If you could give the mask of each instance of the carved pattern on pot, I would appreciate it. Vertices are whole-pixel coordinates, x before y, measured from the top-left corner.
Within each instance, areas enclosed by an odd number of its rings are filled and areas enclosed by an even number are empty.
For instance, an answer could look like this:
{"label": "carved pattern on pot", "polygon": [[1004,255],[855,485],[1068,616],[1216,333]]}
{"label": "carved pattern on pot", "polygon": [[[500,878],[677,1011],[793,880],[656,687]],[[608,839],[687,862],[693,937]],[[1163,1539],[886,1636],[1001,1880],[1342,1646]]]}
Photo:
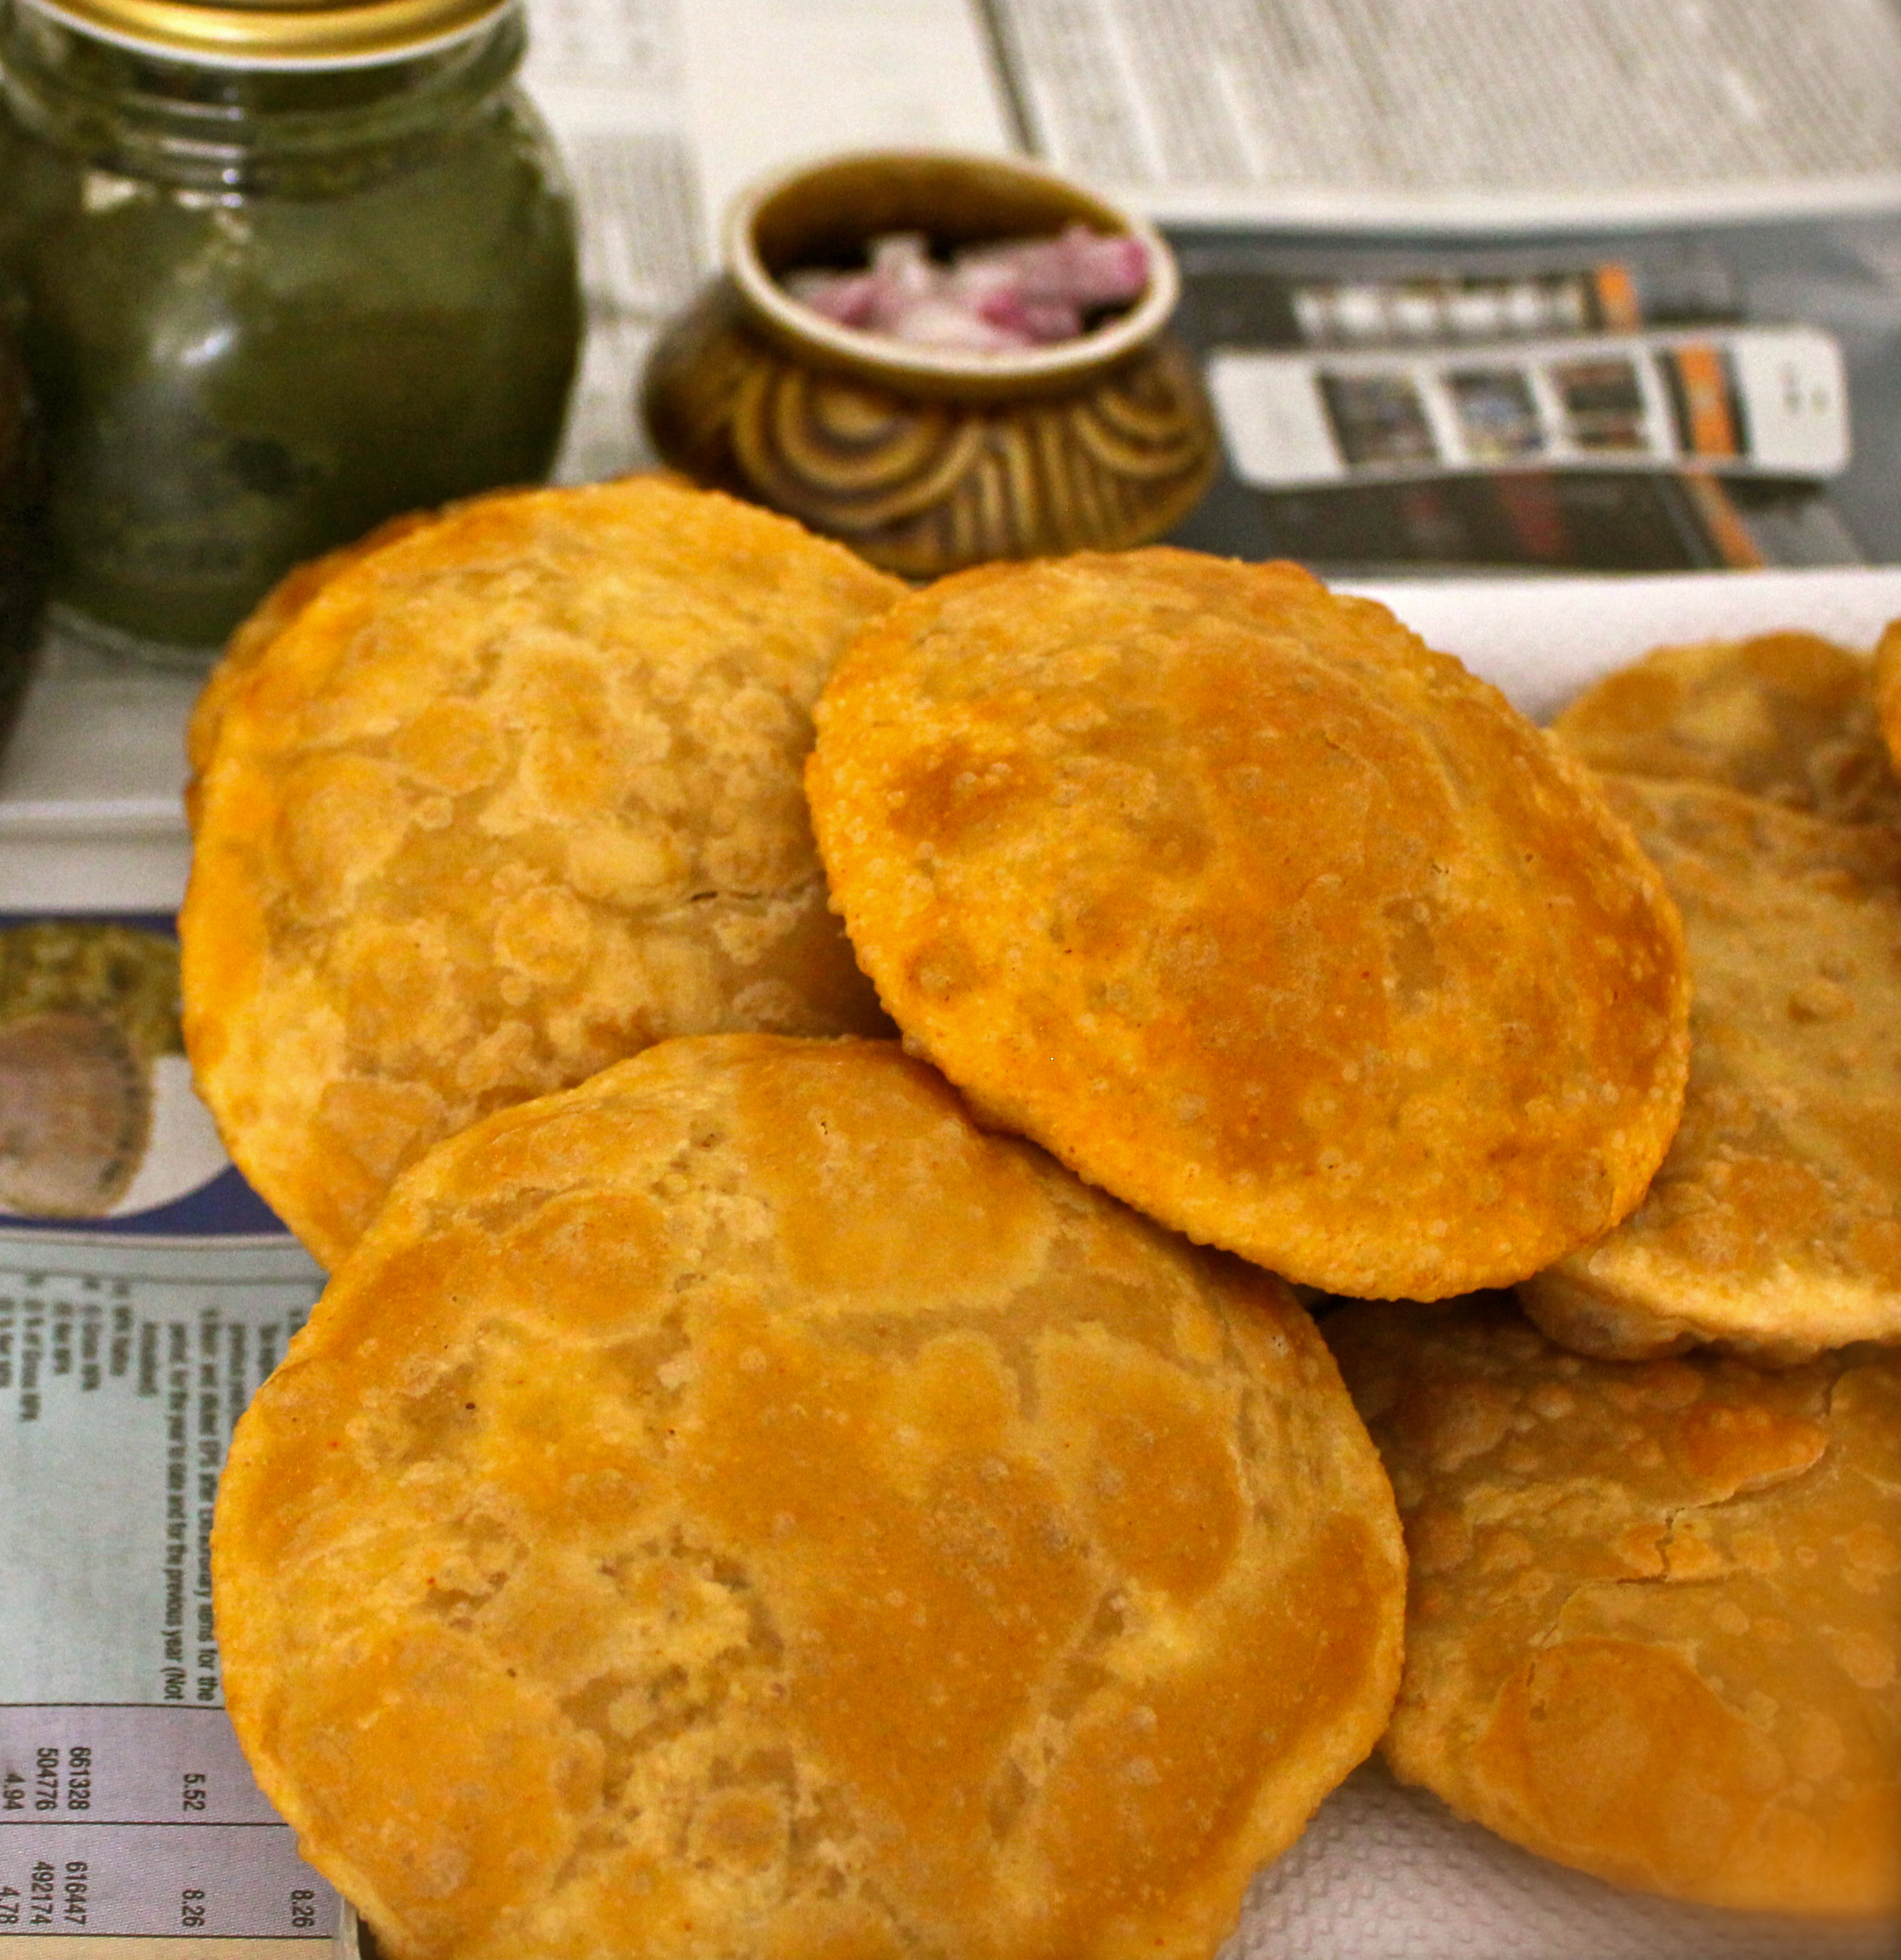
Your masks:
{"label": "carved pattern on pot", "polygon": [[[1011,404],[912,400],[852,378],[785,360],[749,338],[743,351],[726,335],[701,348],[694,404],[680,418],[698,425],[692,436],[662,452],[692,474],[707,476],[709,451],[725,447],[737,488],[854,546],[886,568],[923,578],[985,559],[1132,546],[1154,537],[1185,515],[1208,485],[1215,453],[1199,380],[1178,344],[1164,341],[1068,394]],[[709,423],[724,419],[724,444],[714,442]]]}

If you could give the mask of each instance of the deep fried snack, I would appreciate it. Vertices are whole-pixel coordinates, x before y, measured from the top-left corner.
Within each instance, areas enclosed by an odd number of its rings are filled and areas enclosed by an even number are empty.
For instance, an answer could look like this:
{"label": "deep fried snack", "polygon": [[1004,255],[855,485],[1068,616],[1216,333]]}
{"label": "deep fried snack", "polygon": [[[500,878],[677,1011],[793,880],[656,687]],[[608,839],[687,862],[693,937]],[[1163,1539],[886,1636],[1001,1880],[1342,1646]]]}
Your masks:
{"label": "deep fried snack", "polygon": [[1869,658],[1807,632],[1779,632],[1742,640],[1665,646],[1600,681],[1572,702],[1552,722],[1552,733],[1594,768],[1657,778],[1710,781],[1836,821],[1901,822],[1901,787],[1877,724]]}
{"label": "deep fried snack", "polygon": [[1033,1138],[1086,1177],[1174,1227],[1329,1291],[1433,1297],[1526,1274],[1600,1233],[1637,1202],[1675,1127],[1685,1068],[1687,990],[1680,928],[1660,881],[1581,769],[1485,686],[1371,602],[1332,595],[1304,572],[1161,549],[970,571],[900,602],[844,654],[823,698],[807,779],[822,853],[857,952],[903,1033],[998,1123]]}
{"label": "deep fried snack", "polygon": [[[361,558],[403,536],[454,516],[471,503],[517,493],[491,491],[438,508],[403,513],[387,520],[358,539],[291,568],[233,632],[199,696],[187,725],[185,749],[190,774],[185,794],[186,819],[195,829],[202,781],[210,765],[226,699],[261,660],[273,641],[296,619],[330,579]],[[669,470],[648,473],[648,479],[684,486],[685,480]]]}
{"label": "deep fried snack", "polygon": [[384,545],[440,520],[437,511],[422,511],[393,517],[358,539],[293,567],[236,628],[196,701],[186,731],[186,752],[189,772],[183,798],[188,824],[196,830],[202,805],[202,783],[214,753],[227,700],[261,662],[271,644],[334,576]]}
{"label": "deep fried snack", "polygon": [[396,1174],[434,1141],[495,1108],[572,1083],[667,1035],[746,1028],[806,1034],[880,1031],[885,1026],[827,904],[799,781],[813,699],[839,646],[902,588],[789,521],[717,495],[643,480],[473,500],[331,571],[221,695],[182,927],[186,1038],[199,1087],[239,1166],[322,1262],[333,1264],[358,1235]]}
{"label": "deep fried snack", "polygon": [[1706,1341],[1767,1361],[1800,1360],[1856,1340],[1901,1341],[1901,833],[1883,826],[1836,825],[1705,785],[1606,779],[1606,788],[1663,872],[1683,916],[1694,982],[1689,1083],[1681,1128],[1642,1205],[1613,1231],[1520,1288],[1525,1308],[1549,1335],[1581,1352],[1623,1360],[1679,1351]]}
{"label": "deep fried snack", "polygon": [[1896,771],[1901,771],[1901,619],[1892,622],[1884,631],[1877,648],[1874,663],[1874,692],[1877,718],[1892,764]]}
{"label": "deep fried snack", "polygon": [[1213,1954],[1256,1866],[1291,1842],[1325,1793],[1374,1745],[1397,1682],[1404,1567],[1390,1491],[1321,1340],[1279,1281],[1175,1238],[1078,1182],[1030,1144],[980,1132],[947,1084],[893,1044],[737,1036],[667,1042],[567,1093],[502,1113],[439,1147],[402,1182],[240,1425],[220,1494],[212,1558],[229,1709],[265,1790],[397,1960],[893,1960],[918,1953],[1173,1960]]}
{"label": "deep fried snack", "polygon": [[1384,1749],[1396,1773],[1530,1850],[1619,1883],[1718,1906],[1855,1917],[1901,1912],[1901,1356],[1863,1347],[1777,1373],[1712,1354],[1634,1364],[1584,1360],[1555,1348],[1495,1296],[1429,1308],[1354,1306],[1323,1323],[1349,1386],[1386,1459],[1405,1521],[1411,1565],[1404,1684]]}

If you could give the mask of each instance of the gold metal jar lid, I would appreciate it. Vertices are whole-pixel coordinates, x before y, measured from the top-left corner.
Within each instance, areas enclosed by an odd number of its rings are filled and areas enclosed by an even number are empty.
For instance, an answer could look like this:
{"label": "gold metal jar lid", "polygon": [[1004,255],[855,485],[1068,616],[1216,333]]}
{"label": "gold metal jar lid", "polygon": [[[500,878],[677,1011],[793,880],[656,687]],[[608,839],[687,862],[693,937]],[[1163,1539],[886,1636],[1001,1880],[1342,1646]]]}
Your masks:
{"label": "gold metal jar lid", "polygon": [[224,5],[221,0],[24,0],[25,5],[81,32],[142,51],[220,66],[314,68],[368,65],[421,54],[474,33],[505,11],[513,0],[355,0],[355,4],[334,4],[334,0],[272,0],[266,5]]}

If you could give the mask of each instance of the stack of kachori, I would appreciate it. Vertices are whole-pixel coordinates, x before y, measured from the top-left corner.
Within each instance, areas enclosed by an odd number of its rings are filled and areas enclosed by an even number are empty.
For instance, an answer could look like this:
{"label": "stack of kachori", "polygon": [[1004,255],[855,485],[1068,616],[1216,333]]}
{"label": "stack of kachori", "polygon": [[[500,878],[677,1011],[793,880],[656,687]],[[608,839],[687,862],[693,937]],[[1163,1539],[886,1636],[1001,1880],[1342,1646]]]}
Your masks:
{"label": "stack of kachori", "polygon": [[291,578],[238,636],[194,719],[197,838],[182,921],[186,1040],[199,1089],[245,1175],[326,1267],[345,1254],[399,1172],[433,1143],[495,1109],[572,1083],[666,1036],[744,1029],[826,1036],[886,1026],[833,919],[799,785],[814,699],[840,646],[902,589],[842,549],[753,507],[649,478],[581,489],[492,495],[395,525]]}
{"label": "stack of kachori", "polygon": [[650,482],[490,498],[403,522],[293,575],[238,635],[193,721],[196,861],[184,921],[188,1031],[200,1080],[240,1162],[335,1272],[294,1357],[244,1417],[221,1497],[215,1561],[230,1707],[250,1758],[305,1847],[404,1960],[482,1954],[887,1953],[980,1943],[998,1955],[1211,1954],[1234,1923],[1244,1885],[1377,1739],[1396,1687],[1404,1569],[1390,1487],[1310,1321],[1277,1277],[1173,1236],[1023,1143],[985,1134],[942,1077],[889,1044],[815,1038],[886,1025],[829,913],[798,778],[814,696],[839,649],[898,589],[778,518]]}
{"label": "stack of kachori", "polygon": [[[1622,1882],[1722,1902],[1875,1912],[1893,1902],[1878,1846],[1897,1796],[1874,1764],[1896,1723],[1877,1661],[1894,1471],[1880,1452],[1888,1364],[1856,1353],[1772,1378],[1727,1357],[1635,1363],[1562,1354],[1498,1300],[1415,1305],[1510,1285],[1617,1352],[1719,1338],[1782,1357],[1839,1345],[1840,1319],[1712,1304],[1710,1245],[1774,1241],[1817,1300],[1879,1292],[1880,1141],[1842,1094],[1886,941],[1875,697],[1800,635],[1734,660],[1674,655],[1597,712],[1651,759],[1601,781],[1584,709],[1556,743],[1373,603],[1332,594],[1302,571],[1163,549],[979,568],[910,593],[781,519],[656,480],[490,498],[400,524],[295,576],[237,638],[193,727],[198,857],[184,923],[188,1034],[202,1083],[239,1162],[335,1273],[307,1331],[241,1422],[221,1499],[214,1561],[231,1710],[263,1785],[397,1960],[838,1960],[1208,1958],[1234,1925],[1245,1883],[1375,1742],[1396,1691],[1404,1572],[1392,1489],[1294,1284],[1403,1303],[1336,1314],[1341,1351],[1399,1486],[1416,1570],[1396,1768],[1533,1848]],[[1685,1818],[1627,1857],[1616,1824],[1650,1758],[1610,1745],[1635,1722],[1683,1741]],[[1733,1168],[1772,1130],[1839,1172],[1801,1217]],[[1664,1216],[1703,1265],[1630,1309],[1615,1249]],[[1806,1003],[1796,1063],[1712,1034],[1731,995]],[[1766,1710],[1773,1626],[1798,1613],[1848,1685],[1803,1675]],[[1692,1587],[1719,1561],[1768,1589]]]}

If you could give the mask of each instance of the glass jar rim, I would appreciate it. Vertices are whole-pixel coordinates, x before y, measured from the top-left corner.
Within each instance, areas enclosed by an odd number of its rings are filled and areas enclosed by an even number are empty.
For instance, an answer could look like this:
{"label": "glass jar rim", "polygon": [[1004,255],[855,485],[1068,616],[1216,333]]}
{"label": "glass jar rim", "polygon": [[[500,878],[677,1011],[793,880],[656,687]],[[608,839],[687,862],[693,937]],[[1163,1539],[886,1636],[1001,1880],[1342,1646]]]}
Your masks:
{"label": "glass jar rim", "polygon": [[318,70],[378,65],[433,53],[489,28],[516,4],[516,0],[267,0],[266,5],[228,5],[218,0],[18,0],[20,5],[78,33],[143,53],[205,65],[249,69]]}

